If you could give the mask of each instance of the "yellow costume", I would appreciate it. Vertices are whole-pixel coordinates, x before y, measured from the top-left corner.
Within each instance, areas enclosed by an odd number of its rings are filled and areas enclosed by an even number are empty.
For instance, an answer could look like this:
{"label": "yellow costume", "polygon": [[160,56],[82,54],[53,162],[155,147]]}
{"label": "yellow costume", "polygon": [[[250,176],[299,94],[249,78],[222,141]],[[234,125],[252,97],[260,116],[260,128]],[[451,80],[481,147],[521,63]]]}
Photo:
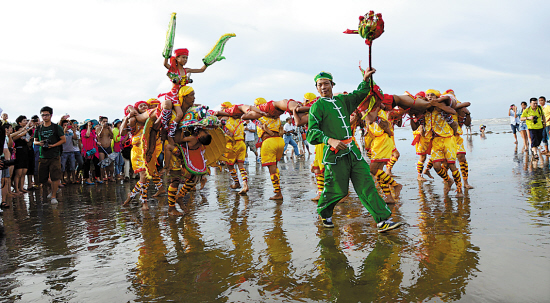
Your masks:
{"label": "yellow costume", "polygon": [[[368,132],[372,135],[372,141],[370,150],[371,158],[370,156],[371,162],[387,162],[391,159],[392,153],[395,148],[395,144],[389,135],[375,122],[370,124],[368,128]],[[387,115],[385,111],[380,110],[378,114],[379,119],[387,121]]]}
{"label": "yellow costume", "polygon": [[[457,129],[457,133],[455,136],[456,146],[457,150],[457,154],[466,154],[465,147],[464,149],[463,138],[462,139],[463,132],[462,127],[460,124]],[[454,121],[459,121],[457,113],[452,115]]]}
{"label": "yellow costume", "polygon": [[320,143],[315,146],[315,155],[314,160],[312,165],[314,170],[315,169],[319,169],[319,172],[315,174],[317,186],[319,192],[322,192],[324,188],[324,164],[322,163],[324,147],[325,145],[324,143]]}
{"label": "yellow costume", "polygon": [[[136,129],[131,133],[133,134],[132,141],[131,160],[133,169],[135,174],[146,171],[146,164],[142,142],[142,138],[144,129],[144,125],[140,124],[136,124]],[[134,198],[136,195],[140,194],[140,199],[141,203],[147,203],[148,198],[147,193],[148,191],[149,181],[147,178],[145,182],[138,181],[132,190],[130,194],[129,193],[130,198]]]}
{"label": "yellow costume", "polygon": [[141,140],[143,133],[143,125],[138,124],[132,138],[132,145],[131,156],[132,168],[134,169],[134,173],[136,174],[142,171],[146,171],[146,164],[143,149],[141,145]]}
{"label": "yellow costume", "polygon": [[[279,159],[283,156],[284,147],[285,143],[283,138],[279,136],[271,137],[263,140],[261,147],[261,154],[262,166],[267,166],[271,165],[276,164]],[[258,119],[262,124],[266,125],[268,129],[274,132],[279,132],[280,130],[281,123],[279,118],[262,117]],[[257,131],[259,136],[261,139],[265,132],[261,129],[259,127]]]}
{"label": "yellow costume", "polygon": [[426,155],[431,153],[431,138],[427,138],[424,134],[424,137],[419,129],[418,129],[414,131],[413,132],[413,136],[416,138],[418,135],[418,140],[415,145],[416,154],[419,155]]}
{"label": "yellow costume", "polygon": [[456,159],[457,149],[456,142],[453,135],[453,131],[450,125],[444,119],[439,111],[433,110],[431,117],[431,124],[435,135],[432,141],[432,150],[431,157],[434,162],[446,161],[449,163],[455,163]]}
{"label": "yellow costume", "polygon": [[324,172],[324,165],[322,162],[323,157],[324,143],[319,144],[315,145],[315,155],[313,163],[313,167],[315,168],[317,168],[322,172]]}
{"label": "yellow costume", "polygon": [[[237,162],[244,162],[246,154],[246,146],[244,142],[244,127],[243,123],[241,119],[235,119],[230,116],[225,125],[227,131],[226,134],[227,144],[226,142],[226,147],[228,151],[225,155],[228,165],[233,165]],[[234,136],[227,135],[227,132],[228,132]]]}

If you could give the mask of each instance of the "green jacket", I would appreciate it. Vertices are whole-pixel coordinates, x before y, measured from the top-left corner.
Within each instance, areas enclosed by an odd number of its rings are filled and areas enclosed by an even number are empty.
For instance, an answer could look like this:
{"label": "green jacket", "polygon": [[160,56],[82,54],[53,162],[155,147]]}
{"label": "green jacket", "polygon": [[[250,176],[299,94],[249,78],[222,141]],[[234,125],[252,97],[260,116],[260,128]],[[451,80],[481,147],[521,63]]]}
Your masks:
{"label": "green jacket", "polygon": [[336,164],[337,159],[352,152],[358,160],[362,160],[362,156],[360,151],[356,144],[352,143],[348,144],[348,149],[340,150],[335,155],[334,151],[330,151],[330,146],[327,139],[332,138],[340,140],[345,140],[353,137],[355,132],[350,125],[350,116],[353,112],[369,94],[371,90],[370,83],[362,81],[356,90],[347,95],[339,95],[335,96],[331,99],[322,97],[311,106],[309,113],[307,140],[309,143],[314,145],[322,143],[325,143],[323,154],[323,164]]}

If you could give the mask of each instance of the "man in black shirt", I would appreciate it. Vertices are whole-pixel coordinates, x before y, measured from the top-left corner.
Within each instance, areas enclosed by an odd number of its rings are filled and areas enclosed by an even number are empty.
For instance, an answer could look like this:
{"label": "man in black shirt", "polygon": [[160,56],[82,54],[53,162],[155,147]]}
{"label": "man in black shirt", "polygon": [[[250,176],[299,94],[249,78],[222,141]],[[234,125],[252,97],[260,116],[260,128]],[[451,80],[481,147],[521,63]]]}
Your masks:
{"label": "man in black shirt", "polygon": [[51,203],[53,204],[57,203],[56,195],[62,175],[60,157],[62,151],[61,147],[66,141],[63,129],[57,124],[51,122],[53,111],[51,107],[45,106],[40,110],[43,121],[43,125],[39,126],[36,130],[34,136],[34,144],[40,146],[39,153],[39,164],[38,169],[39,183],[44,184],[48,182],[48,178],[50,179],[52,184]]}

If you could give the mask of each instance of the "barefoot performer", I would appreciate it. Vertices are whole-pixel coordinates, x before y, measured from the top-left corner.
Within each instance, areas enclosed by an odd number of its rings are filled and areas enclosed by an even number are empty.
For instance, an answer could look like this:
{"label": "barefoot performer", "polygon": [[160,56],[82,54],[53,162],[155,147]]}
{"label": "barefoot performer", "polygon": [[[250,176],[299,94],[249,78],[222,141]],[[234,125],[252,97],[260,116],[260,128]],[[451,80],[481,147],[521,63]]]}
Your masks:
{"label": "barefoot performer", "polygon": [[144,156],[141,139],[142,139],[144,124],[148,117],[147,112],[148,106],[145,101],[137,101],[133,107],[128,105],[124,111],[125,115],[121,127],[122,130],[121,135],[126,135],[129,127],[132,138],[132,145],[131,156],[132,166],[135,174],[139,174],[139,180],[132,191],[128,195],[127,199],[124,201],[123,206],[127,206],[131,200],[139,194],[143,210],[149,210],[147,193],[149,184],[149,180],[146,175],[146,162]]}
{"label": "barefoot performer", "polygon": [[[473,189],[474,187],[468,183],[468,177],[469,171],[468,167],[468,163],[466,157],[466,151],[464,147],[462,135],[463,135],[462,125],[467,125],[465,126],[471,125],[471,120],[470,113],[467,107],[470,106],[470,102],[461,102],[457,100],[456,110],[457,114],[453,115],[453,119],[458,123],[458,127],[457,132],[455,136],[457,147],[457,159],[459,162],[463,185],[465,189]],[[454,90],[449,89],[444,94],[451,94],[455,96]]]}
{"label": "barefoot performer", "polygon": [[[323,154],[325,143],[315,144],[315,154],[313,162],[311,166],[311,172],[315,174],[315,176],[317,187],[317,191],[318,195],[310,200],[317,202],[320,198],[324,188],[324,165],[322,160],[323,158]],[[309,92],[304,95],[304,105],[310,107],[319,99],[315,94]]]}
{"label": "barefoot performer", "polygon": [[[243,195],[247,193],[249,189],[248,184],[248,175],[244,167],[244,163],[246,154],[246,146],[244,142],[244,128],[243,121],[239,118],[234,118],[233,116],[229,116],[224,127],[223,127],[227,141],[226,147],[228,151],[225,155],[227,159],[226,163],[230,172],[231,177],[234,181],[230,188],[235,189],[241,187],[235,166],[237,165],[241,176],[243,185],[241,191],[238,193]],[[224,109],[233,107],[229,102],[224,102],[222,106]]]}
{"label": "barefoot performer", "polygon": [[[267,166],[269,170],[270,176],[274,190],[275,195],[269,198],[272,200],[282,200],[283,198],[280,186],[280,173],[276,163],[282,158],[285,143],[279,133],[281,125],[280,118],[278,117],[263,116],[258,118],[255,112],[250,111],[243,115],[241,119],[250,120],[258,119],[258,135],[261,140],[261,156],[262,166]],[[267,101],[263,98],[257,98],[255,101],[255,105],[259,107]]]}
{"label": "barefoot performer", "polygon": [[[449,176],[447,170],[450,169],[457,188],[457,197],[463,197],[461,177],[460,172],[455,165],[457,150],[456,141],[454,137],[454,131],[442,113],[449,110],[443,107],[441,111],[435,108],[430,112],[427,112],[426,124],[427,123],[426,131],[433,131],[431,158],[433,161],[434,168],[439,176],[444,180],[444,194],[446,195],[450,191],[453,181]],[[439,102],[440,92],[436,90],[430,89],[426,91],[427,100],[434,103]],[[445,112],[451,115],[452,112]],[[453,110],[455,114],[457,112]]]}
{"label": "barefoot performer", "polygon": [[[176,147],[172,152],[171,158],[169,161],[169,171],[168,176],[170,184],[168,190],[168,202],[169,204],[168,215],[180,216],[184,214],[178,211],[175,206],[176,202],[178,198],[183,198],[187,192],[195,186],[207,172],[206,164],[204,158],[204,146],[211,144],[212,138],[206,129],[198,128],[189,128],[192,132],[191,136],[184,137],[180,142],[183,144],[176,143]],[[180,182],[183,186],[179,193],[177,193]],[[183,210],[181,203],[180,206]]]}
{"label": "barefoot performer", "polygon": [[[395,181],[391,175],[386,173],[383,169],[384,165],[388,166],[388,162],[391,160],[392,154],[395,149],[395,145],[392,139],[393,132],[385,110],[379,110],[377,119],[374,121],[367,120],[369,124],[368,129],[369,135],[373,136],[370,150],[371,152],[371,156],[370,171],[372,175],[376,177],[378,184],[385,194],[387,203],[395,203],[394,197],[398,199],[402,186]],[[390,193],[393,188],[395,197]]]}

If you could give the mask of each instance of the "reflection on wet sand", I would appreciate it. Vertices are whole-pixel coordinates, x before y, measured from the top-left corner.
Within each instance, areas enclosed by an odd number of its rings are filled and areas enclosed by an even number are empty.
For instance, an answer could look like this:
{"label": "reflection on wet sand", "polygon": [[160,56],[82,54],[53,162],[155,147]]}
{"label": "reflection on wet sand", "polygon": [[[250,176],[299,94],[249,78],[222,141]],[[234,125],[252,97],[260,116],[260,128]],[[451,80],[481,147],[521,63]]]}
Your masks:
{"label": "reflection on wet sand", "polygon": [[[530,173],[526,177],[523,186],[528,193],[528,197],[527,201],[531,207],[527,211],[534,221],[534,223],[543,226],[550,226],[547,220],[550,216],[550,167],[548,161],[550,157],[548,156],[544,156],[538,161],[531,161],[531,165],[528,165],[528,169],[523,169]],[[528,163],[528,157],[526,154],[524,161]]]}
{"label": "reflection on wet sand", "polygon": [[408,301],[415,301],[419,302],[436,298],[444,302],[459,301],[465,292],[466,285],[478,270],[479,258],[479,248],[470,242],[470,199],[467,191],[464,198],[453,201],[448,197],[442,200],[434,195],[430,185],[425,185],[428,195],[426,195],[424,187],[420,185],[419,194],[420,213],[419,218],[420,241],[415,248],[418,264],[418,270],[415,274],[415,283],[406,289]]}

